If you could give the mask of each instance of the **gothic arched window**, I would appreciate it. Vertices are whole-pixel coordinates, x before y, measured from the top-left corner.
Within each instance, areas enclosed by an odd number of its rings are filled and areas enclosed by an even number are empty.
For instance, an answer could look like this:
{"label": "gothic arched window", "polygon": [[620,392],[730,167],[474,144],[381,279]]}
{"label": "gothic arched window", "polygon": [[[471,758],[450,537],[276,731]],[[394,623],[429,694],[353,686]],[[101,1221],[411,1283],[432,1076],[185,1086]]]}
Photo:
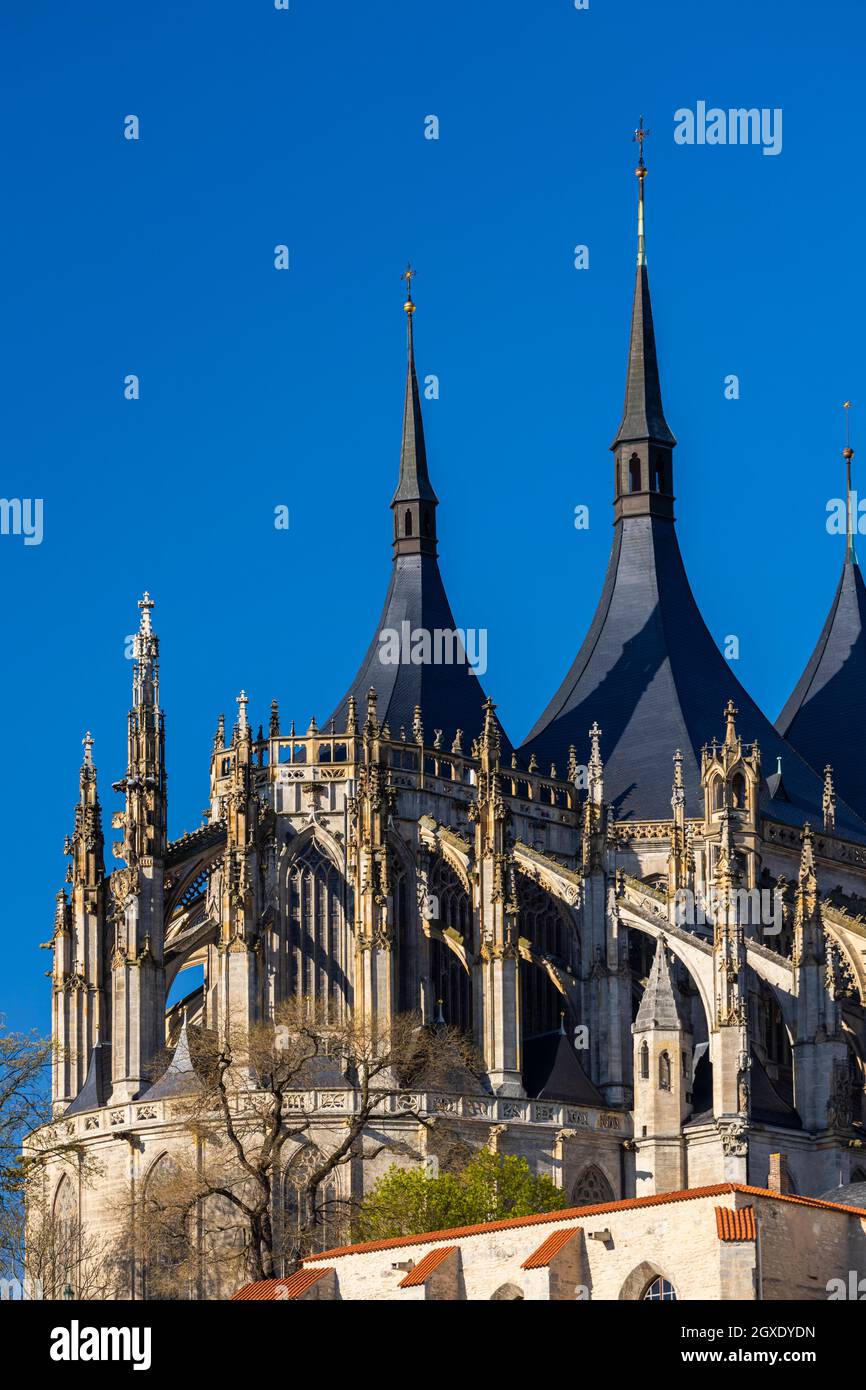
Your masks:
{"label": "gothic arched window", "polygon": [[641,462],[638,454],[632,454],[629,463],[629,491],[633,493],[641,490]]}
{"label": "gothic arched window", "polygon": [[642,1297],[644,1301],[676,1301],[677,1296],[673,1285],[665,1277],[659,1276],[649,1284]]}
{"label": "gothic arched window", "polygon": [[[575,974],[579,973],[579,945],[555,899],[538,884],[520,874],[518,881],[519,934],[530,941],[534,954],[547,958],[561,968],[570,967]],[[567,999],[558,989],[543,965],[521,959],[521,1008],[523,1036],[529,1038],[558,1028],[563,1011],[568,1012]]]}
{"label": "gothic arched window", "polygon": [[604,1174],[594,1163],[585,1168],[576,1181],[572,1190],[572,1204],[575,1206],[603,1204],[614,1200],[613,1189]]}
{"label": "gothic arched window", "polygon": [[671,1090],[671,1060],[668,1051],[664,1051],[660,1054],[659,1061],[659,1087],[663,1090]]}
{"label": "gothic arched window", "polygon": [[711,788],[711,802],[712,808],[715,812],[724,808],[724,785],[721,777],[716,776],[713,780]]}
{"label": "gothic arched window", "polygon": [[188,1291],[184,1266],[192,1254],[191,1236],[194,1218],[188,1219],[183,1193],[178,1186],[178,1171],[176,1161],[165,1152],[150,1167],[142,1189],[141,1254],[142,1297],[149,1300],[166,1300],[183,1298]]}
{"label": "gothic arched window", "polygon": [[649,1079],[649,1050],[647,1042],[645,1040],[640,1047],[640,1075],[641,1079]]}
{"label": "gothic arched window", "polygon": [[732,804],[734,809],[741,810],[746,808],[746,783],[743,774],[738,772],[734,776],[732,780]]}
{"label": "gothic arched window", "polygon": [[[472,1009],[471,980],[459,956],[441,939],[435,937],[431,940],[430,961],[430,984],[433,992],[434,1018],[437,1014],[436,1001],[442,1000],[442,1016],[445,1022],[466,1032],[472,1031]],[[429,893],[442,930],[450,929],[457,932],[471,950],[471,904],[461,880],[443,858],[436,858],[429,876]]]}
{"label": "gothic arched window", "polygon": [[320,1007],[326,1021],[337,1022],[345,1015],[348,990],[347,950],[344,927],[344,878],[329,858],[312,839],[290,863],[288,881],[288,928],[286,948],[285,994],[308,997]]}
{"label": "gothic arched window", "polygon": [[66,1296],[66,1290],[70,1289],[73,1297],[77,1292],[78,1254],[78,1234],[77,1203],[72,1183],[68,1176],[63,1176],[60,1181],[53,1202],[48,1266],[51,1288],[45,1291],[48,1296],[57,1299]]}
{"label": "gothic arched window", "polygon": [[285,1259],[289,1260],[296,1248],[304,1255],[329,1248],[338,1242],[340,1234],[340,1215],[338,1190],[335,1172],[329,1172],[317,1186],[314,1195],[309,1190],[310,1177],[323,1160],[323,1154],[314,1146],[308,1143],[294,1157],[285,1172],[283,1183],[283,1246]]}

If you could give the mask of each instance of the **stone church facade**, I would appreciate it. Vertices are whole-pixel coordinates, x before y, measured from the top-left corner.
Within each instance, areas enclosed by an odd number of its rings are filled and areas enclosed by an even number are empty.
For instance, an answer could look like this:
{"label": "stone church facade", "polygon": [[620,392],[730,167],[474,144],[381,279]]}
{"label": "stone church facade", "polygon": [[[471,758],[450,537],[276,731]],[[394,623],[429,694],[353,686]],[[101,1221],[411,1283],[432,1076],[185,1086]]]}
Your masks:
{"label": "stone church facade", "polygon": [[[819,643],[776,728],[747,695],[708,633],[684,573],[674,517],[674,439],[663,410],[645,250],[643,159],[640,153],[637,263],[623,416],[613,442],[614,539],[599,607],[570,671],[523,744],[513,745],[467,656],[439,571],[435,494],[429,474],[413,340],[415,305],[407,282],[408,364],[399,477],[393,500],[393,560],[384,609],[356,678],[331,717],[298,731],[274,703],[257,729],[243,691],[230,728],[220,716],[209,766],[209,809],[199,829],[172,841],[167,834],[167,720],[159,698],[159,648],[149,596],[140,601],[127,755],[112,872],[105,869],[102,818],[91,740],[86,738],[65,889],[57,895],[53,944],[54,1122],[40,1144],[80,1144],[98,1159],[105,1176],[97,1185],[77,1184],[60,1161],[45,1167],[46,1199],[98,1231],[112,1202],[141,1203],[155,1168],[187,1140],[171,1078],[152,1079],[152,1061],[167,1041],[177,1048],[173,1076],[189,1070],[186,1027],[219,1030],[228,1018],[258,1021],[295,993],[314,997],[331,1018],[385,1019],[410,1008],[470,1031],[483,1059],[485,1083],[474,1092],[396,1096],[380,1127],[426,1157],[449,1126],[473,1144],[524,1155],[580,1205],[723,1183],[766,1185],[771,1154],[786,1153],[789,1191],[813,1196],[866,1177],[863,1119],[866,981],[866,806],[864,586],[850,537],[839,588]],[[342,1080],[298,1094],[298,1107],[314,1119],[310,1142],[325,1150],[355,1102],[351,1085]],[[204,967],[204,985],[167,1010],[167,993],[188,966]],[[343,1196],[355,1195],[389,1160],[339,1170]],[[300,1148],[286,1163],[285,1192],[308,1155]],[[411,1112],[438,1117],[434,1126],[418,1125]]]}

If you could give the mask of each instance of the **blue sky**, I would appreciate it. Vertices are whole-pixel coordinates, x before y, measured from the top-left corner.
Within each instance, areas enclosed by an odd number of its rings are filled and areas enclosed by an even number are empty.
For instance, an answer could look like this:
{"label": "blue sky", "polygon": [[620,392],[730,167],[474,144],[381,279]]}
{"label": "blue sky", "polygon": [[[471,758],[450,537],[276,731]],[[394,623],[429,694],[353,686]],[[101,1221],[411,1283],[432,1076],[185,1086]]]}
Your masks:
{"label": "blue sky", "polygon": [[[44,499],[43,544],[0,535],[4,670],[0,698],[4,748],[0,1008],[14,1026],[47,1025],[49,939],[86,728],[93,730],[108,840],[113,781],[123,774],[131,669],[123,650],[144,587],[156,598],[169,748],[170,834],[195,827],[206,799],[209,748],[217,716],[245,686],[256,723],[277,695],[285,718],[327,717],[353,675],[375,627],[390,568],[390,502],[398,459],[405,339],[400,271],[414,261],[418,367],[440,378],[440,398],[425,405],[429,461],[438,496],[441,564],[458,623],[489,630],[487,685],[515,742],[525,735],[568,667],[597,603],[611,537],[612,439],[621,409],[634,260],[634,127],[642,111],[649,125],[648,249],[666,412],[680,443],[675,457],[680,543],[698,600],[715,638],[740,637],[738,676],[774,718],[813,647],[835,586],[844,543],[825,531],[826,502],[841,491],[842,399],[852,398],[854,442],[864,437],[862,227],[861,7],[851,2],[696,5],[560,0],[293,0],[287,13],[265,0],[7,6],[0,101],[4,133],[2,495]],[[783,109],[783,150],[676,145],[673,112],[697,104]],[[274,245],[289,246],[291,270],[274,270]],[[576,505],[590,506],[590,530],[574,530]],[[589,246],[589,270],[574,270],[574,245]],[[140,376],[140,400],[123,399],[128,373]],[[123,139],[126,115],[140,117],[140,140]],[[740,400],[724,399],[726,375],[739,376]],[[289,506],[289,530],[274,529],[274,507]],[[439,140],[424,139],[426,116],[439,117]]]}

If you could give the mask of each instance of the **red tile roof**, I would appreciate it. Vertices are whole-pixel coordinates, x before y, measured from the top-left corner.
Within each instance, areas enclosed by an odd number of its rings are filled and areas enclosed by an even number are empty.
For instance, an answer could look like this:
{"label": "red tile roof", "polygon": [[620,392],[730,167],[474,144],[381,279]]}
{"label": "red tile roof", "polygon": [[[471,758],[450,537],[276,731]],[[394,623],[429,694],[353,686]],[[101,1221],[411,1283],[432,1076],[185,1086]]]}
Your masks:
{"label": "red tile roof", "polygon": [[403,1288],[417,1287],[423,1285],[436,1269],[452,1254],[459,1248],[455,1246],[441,1246],[429,1252],[401,1281],[398,1287]]}
{"label": "red tile roof", "polygon": [[697,1199],[739,1193],[859,1216],[866,1219],[866,1209],[818,1199],[781,1193],[743,1184],[725,1183],[716,1185],[561,1210],[525,1217],[507,1218],[492,1222],[396,1237],[359,1244],[352,1244],[334,1248],[305,1259],[305,1264],[325,1259],[331,1259],[357,1253],[368,1253],[483,1234],[490,1232],[544,1224]]}
{"label": "red tile roof", "polygon": [[522,1269],[532,1269],[548,1267],[555,1256],[575,1237],[581,1233],[581,1227],[569,1227],[552,1233],[522,1264]]}
{"label": "red tile roof", "polygon": [[754,1241],[756,1237],[756,1227],[754,1209],[752,1205],[739,1209],[734,1209],[723,1207],[716,1207],[715,1211],[718,1237],[721,1241],[732,1242]]}
{"label": "red tile roof", "polygon": [[312,1267],[308,1269],[301,1269],[284,1278],[262,1280],[245,1285],[234,1294],[231,1301],[250,1300],[289,1301],[298,1299],[312,1287],[323,1275],[334,1272],[332,1268],[324,1267]]}

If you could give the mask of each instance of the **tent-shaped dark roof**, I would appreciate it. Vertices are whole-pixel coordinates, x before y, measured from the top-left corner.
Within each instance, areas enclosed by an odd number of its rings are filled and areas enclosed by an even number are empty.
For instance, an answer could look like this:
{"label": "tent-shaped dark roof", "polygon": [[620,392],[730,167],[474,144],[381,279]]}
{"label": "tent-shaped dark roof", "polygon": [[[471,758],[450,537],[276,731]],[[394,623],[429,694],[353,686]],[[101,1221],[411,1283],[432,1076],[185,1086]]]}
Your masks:
{"label": "tent-shaped dark roof", "polygon": [[98,1109],[106,1104],[110,1090],[111,1044],[97,1041],[91,1051],[86,1078],[82,1089],[64,1113],[67,1117]]}
{"label": "tent-shaped dark roof", "polygon": [[[372,687],[377,693],[377,717],[396,739],[404,728],[411,740],[415,707],[420,708],[427,742],[432,742],[432,730],[442,729],[444,748],[450,748],[458,728],[464,732],[463,747],[467,751],[483,727],[486,695],[467,658],[479,657],[470,639],[458,642],[450,636],[461,630],[457,627],[440,573],[437,555],[436,512],[438,501],[429,479],[420,397],[414,357],[413,318],[415,307],[410,294],[405,307],[408,315],[408,360],[399,481],[391,504],[394,515],[394,558],[392,575],[378,626],[355,678],[331,717],[338,732],[346,728],[349,698],[354,697],[362,719],[368,692]],[[420,643],[412,643],[415,631],[428,634],[432,659],[411,660],[412,650],[423,656]],[[394,641],[382,641],[384,634],[395,634],[400,644],[400,660],[394,660]],[[511,743],[499,724],[502,754],[511,754]],[[436,633],[446,634],[437,650]]]}
{"label": "tent-shaped dark roof", "polygon": [[827,764],[832,765],[834,784],[838,795],[861,816],[866,817],[866,661],[866,587],[856,558],[850,555],[845,562],[833,602],[817,644],[795,688],[777,720],[777,729],[820,774]]}
{"label": "tent-shaped dark roof", "polygon": [[538,1099],[599,1107],[607,1106],[604,1098],[586,1074],[568,1037],[558,1029],[525,1040],[523,1075],[525,1089],[529,1095]]}
{"label": "tent-shaped dark roof", "polygon": [[[711,637],[690,588],[678,544],[673,516],[673,438],[663,415],[648,277],[643,249],[641,197],[641,227],[623,420],[615,440],[615,532],[602,597],[587,635],[568,674],[520,749],[527,757],[534,753],[540,765],[565,763],[569,746],[586,748],[588,730],[596,721],[603,731],[606,800],[613,803],[617,819],[661,820],[671,816],[671,756],[681,749],[687,814],[697,815],[703,806],[700,782],[700,748],[721,734],[724,708],[731,699],[739,712],[737,731],[745,743],[758,742],[765,771],[775,773],[780,758],[786,797],[771,798],[765,786],[761,802],[768,815],[796,826],[822,818],[823,781],[784,740],[739,683]],[[866,838],[866,825],[843,806],[837,810],[837,829],[854,838]]]}

